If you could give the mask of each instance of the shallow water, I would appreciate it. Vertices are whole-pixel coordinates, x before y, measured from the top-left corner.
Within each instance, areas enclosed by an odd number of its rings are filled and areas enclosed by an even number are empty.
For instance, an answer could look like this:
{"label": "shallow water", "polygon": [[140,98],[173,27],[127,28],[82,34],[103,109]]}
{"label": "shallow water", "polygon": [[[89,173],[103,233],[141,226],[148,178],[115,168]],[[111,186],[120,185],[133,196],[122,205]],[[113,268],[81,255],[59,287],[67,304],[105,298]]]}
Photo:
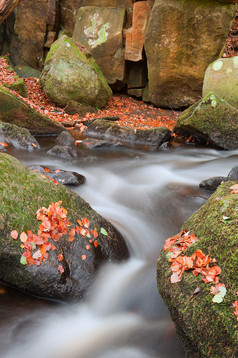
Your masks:
{"label": "shallow water", "polygon": [[0,358],[7,358],[66,358],[183,358],[185,354],[176,336],[175,329],[169,315],[168,311],[158,293],[156,285],[156,262],[165,239],[177,233],[185,220],[208,199],[208,193],[198,187],[200,181],[213,176],[227,175],[229,171],[237,162],[238,153],[188,147],[184,148],[179,147],[166,152],[147,153],[139,151],[118,149],[110,152],[99,150],[93,154],[87,151],[82,153],[80,158],[72,161],[56,159],[45,154],[45,150],[32,153],[14,150],[10,151],[27,165],[34,164],[53,165],[58,168],[76,171],[86,177],[86,184],[72,189],[89,202],[94,209],[113,223],[124,236],[130,249],[131,257],[127,262],[118,264],[112,263],[106,264],[99,272],[92,288],[83,302],[76,302],[68,304],[44,301],[0,285]]}

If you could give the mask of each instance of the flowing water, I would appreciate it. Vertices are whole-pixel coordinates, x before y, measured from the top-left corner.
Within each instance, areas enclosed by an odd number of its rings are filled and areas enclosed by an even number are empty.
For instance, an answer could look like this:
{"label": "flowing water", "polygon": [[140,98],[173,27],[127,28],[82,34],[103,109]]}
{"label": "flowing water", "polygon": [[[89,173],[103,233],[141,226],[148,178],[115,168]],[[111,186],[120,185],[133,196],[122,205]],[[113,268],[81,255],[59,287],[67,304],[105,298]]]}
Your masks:
{"label": "flowing water", "polygon": [[77,161],[59,160],[49,156],[43,151],[32,153],[14,151],[10,152],[28,165],[35,164],[53,165],[58,168],[76,171],[84,175],[87,179],[87,183],[73,190],[89,202],[94,209],[113,223],[125,237],[132,257],[125,263],[108,263],[99,271],[92,288],[83,302],[75,302],[68,304],[41,300],[8,287],[0,286],[0,358],[154,358],[183,358],[185,354],[176,336],[175,329],[167,309],[158,293],[156,283],[156,262],[165,239],[177,233],[185,220],[206,201],[209,195],[197,186],[200,181],[215,175],[227,175],[232,166],[236,165],[238,153],[188,147],[184,148],[179,147],[166,152],[147,153],[130,149],[109,151],[85,152]]}

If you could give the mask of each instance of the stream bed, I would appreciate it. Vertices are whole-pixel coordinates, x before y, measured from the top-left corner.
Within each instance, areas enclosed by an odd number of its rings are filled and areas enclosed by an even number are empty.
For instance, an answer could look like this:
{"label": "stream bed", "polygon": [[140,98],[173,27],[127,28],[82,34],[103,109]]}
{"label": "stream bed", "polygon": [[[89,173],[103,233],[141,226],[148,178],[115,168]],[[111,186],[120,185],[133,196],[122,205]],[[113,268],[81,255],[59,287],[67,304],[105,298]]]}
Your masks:
{"label": "stream bed", "polygon": [[167,309],[158,293],[156,281],[156,262],[165,239],[176,234],[185,220],[207,200],[209,193],[199,188],[199,182],[213,176],[226,176],[232,167],[237,164],[238,152],[220,151],[192,146],[175,148],[168,151],[146,152],[130,149],[123,149],[87,151],[72,161],[55,158],[46,154],[47,144],[43,145],[43,149],[31,153],[12,149],[7,152],[18,158],[26,165],[37,164],[75,171],[86,176],[86,183],[81,186],[71,188],[87,201],[99,213],[113,223],[123,235],[128,245],[131,256],[128,261],[121,263],[110,262],[101,268],[90,291],[82,302],[66,303],[42,300],[0,284],[0,358],[7,358],[158,358],[184,358],[185,354],[176,334],[174,326]]}

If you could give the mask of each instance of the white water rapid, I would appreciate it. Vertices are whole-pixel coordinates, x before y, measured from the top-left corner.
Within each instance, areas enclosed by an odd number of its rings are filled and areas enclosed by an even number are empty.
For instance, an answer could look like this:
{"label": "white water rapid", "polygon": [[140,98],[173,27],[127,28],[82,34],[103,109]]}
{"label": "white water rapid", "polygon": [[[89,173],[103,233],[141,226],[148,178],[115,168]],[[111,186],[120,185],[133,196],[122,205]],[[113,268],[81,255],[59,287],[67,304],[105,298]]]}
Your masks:
{"label": "white water rapid", "polygon": [[76,171],[86,176],[86,183],[74,190],[87,201],[94,209],[113,223],[123,235],[129,246],[131,257],[126,263],[107,263],[99,272],[92,288],[83,302],[76,302],[69,304],[49,303],[7,288],[7,299],[0,297],[0,358],[184,358],[184,352],[176,336],[174,327],[167,310],[157,291],[156,278],[156,262],[165,239],[177,233],[185,220],[204,203],[208,196],[206,192],[198,187],[200,181],[213,176],[226,176],[232,167],[237,164],[238,153],[188,147],[176,148],[166,152],[147,153],[133,150],[108,152],[98,151],[94,156],[87,154],[76,160],[70,161],[54,159],[43,152],[37,153],[11,152],[27,165],[36,164],[53,165],[58,168]]}

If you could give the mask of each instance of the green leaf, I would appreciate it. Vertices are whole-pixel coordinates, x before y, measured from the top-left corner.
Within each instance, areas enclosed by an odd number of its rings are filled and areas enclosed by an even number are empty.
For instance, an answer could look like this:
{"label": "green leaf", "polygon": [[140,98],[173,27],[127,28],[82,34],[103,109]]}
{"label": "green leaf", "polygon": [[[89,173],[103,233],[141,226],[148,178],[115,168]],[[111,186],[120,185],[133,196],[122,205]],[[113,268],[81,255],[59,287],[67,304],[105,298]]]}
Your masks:
{"label": "green leaf", "polygon": [[221,303],[223,300],[224,296],[220,295],[220,293],[216,294],[213,298],[212,301],[216,303]]}
{"label": "green leaf", "polygon": [[91,238],[90,232],[89,234],[88,232],[86,237],[88,238]]}
{"label": "green leaf", "polygon": [[35,242],[31,242],[32,248],[32,250],[35,250],[36,248],[36,243]]}
{"label": "green leaf", "polygon": [[108,234],[106,230],[102,227],[101,226],[100,233],[104,235],[104,236],[108,236]]}
{"label": "green leaf", "polygon": [[221,286],[220,288],[219,286],[219,293],[217,293],[223,297],[226,295],[227,291],[225,287]]}
{"label": "green leaf", "polygon": [[21,256],[20,261],[21,264],[23,265],[27,265],[27,260],[25,256]]}

